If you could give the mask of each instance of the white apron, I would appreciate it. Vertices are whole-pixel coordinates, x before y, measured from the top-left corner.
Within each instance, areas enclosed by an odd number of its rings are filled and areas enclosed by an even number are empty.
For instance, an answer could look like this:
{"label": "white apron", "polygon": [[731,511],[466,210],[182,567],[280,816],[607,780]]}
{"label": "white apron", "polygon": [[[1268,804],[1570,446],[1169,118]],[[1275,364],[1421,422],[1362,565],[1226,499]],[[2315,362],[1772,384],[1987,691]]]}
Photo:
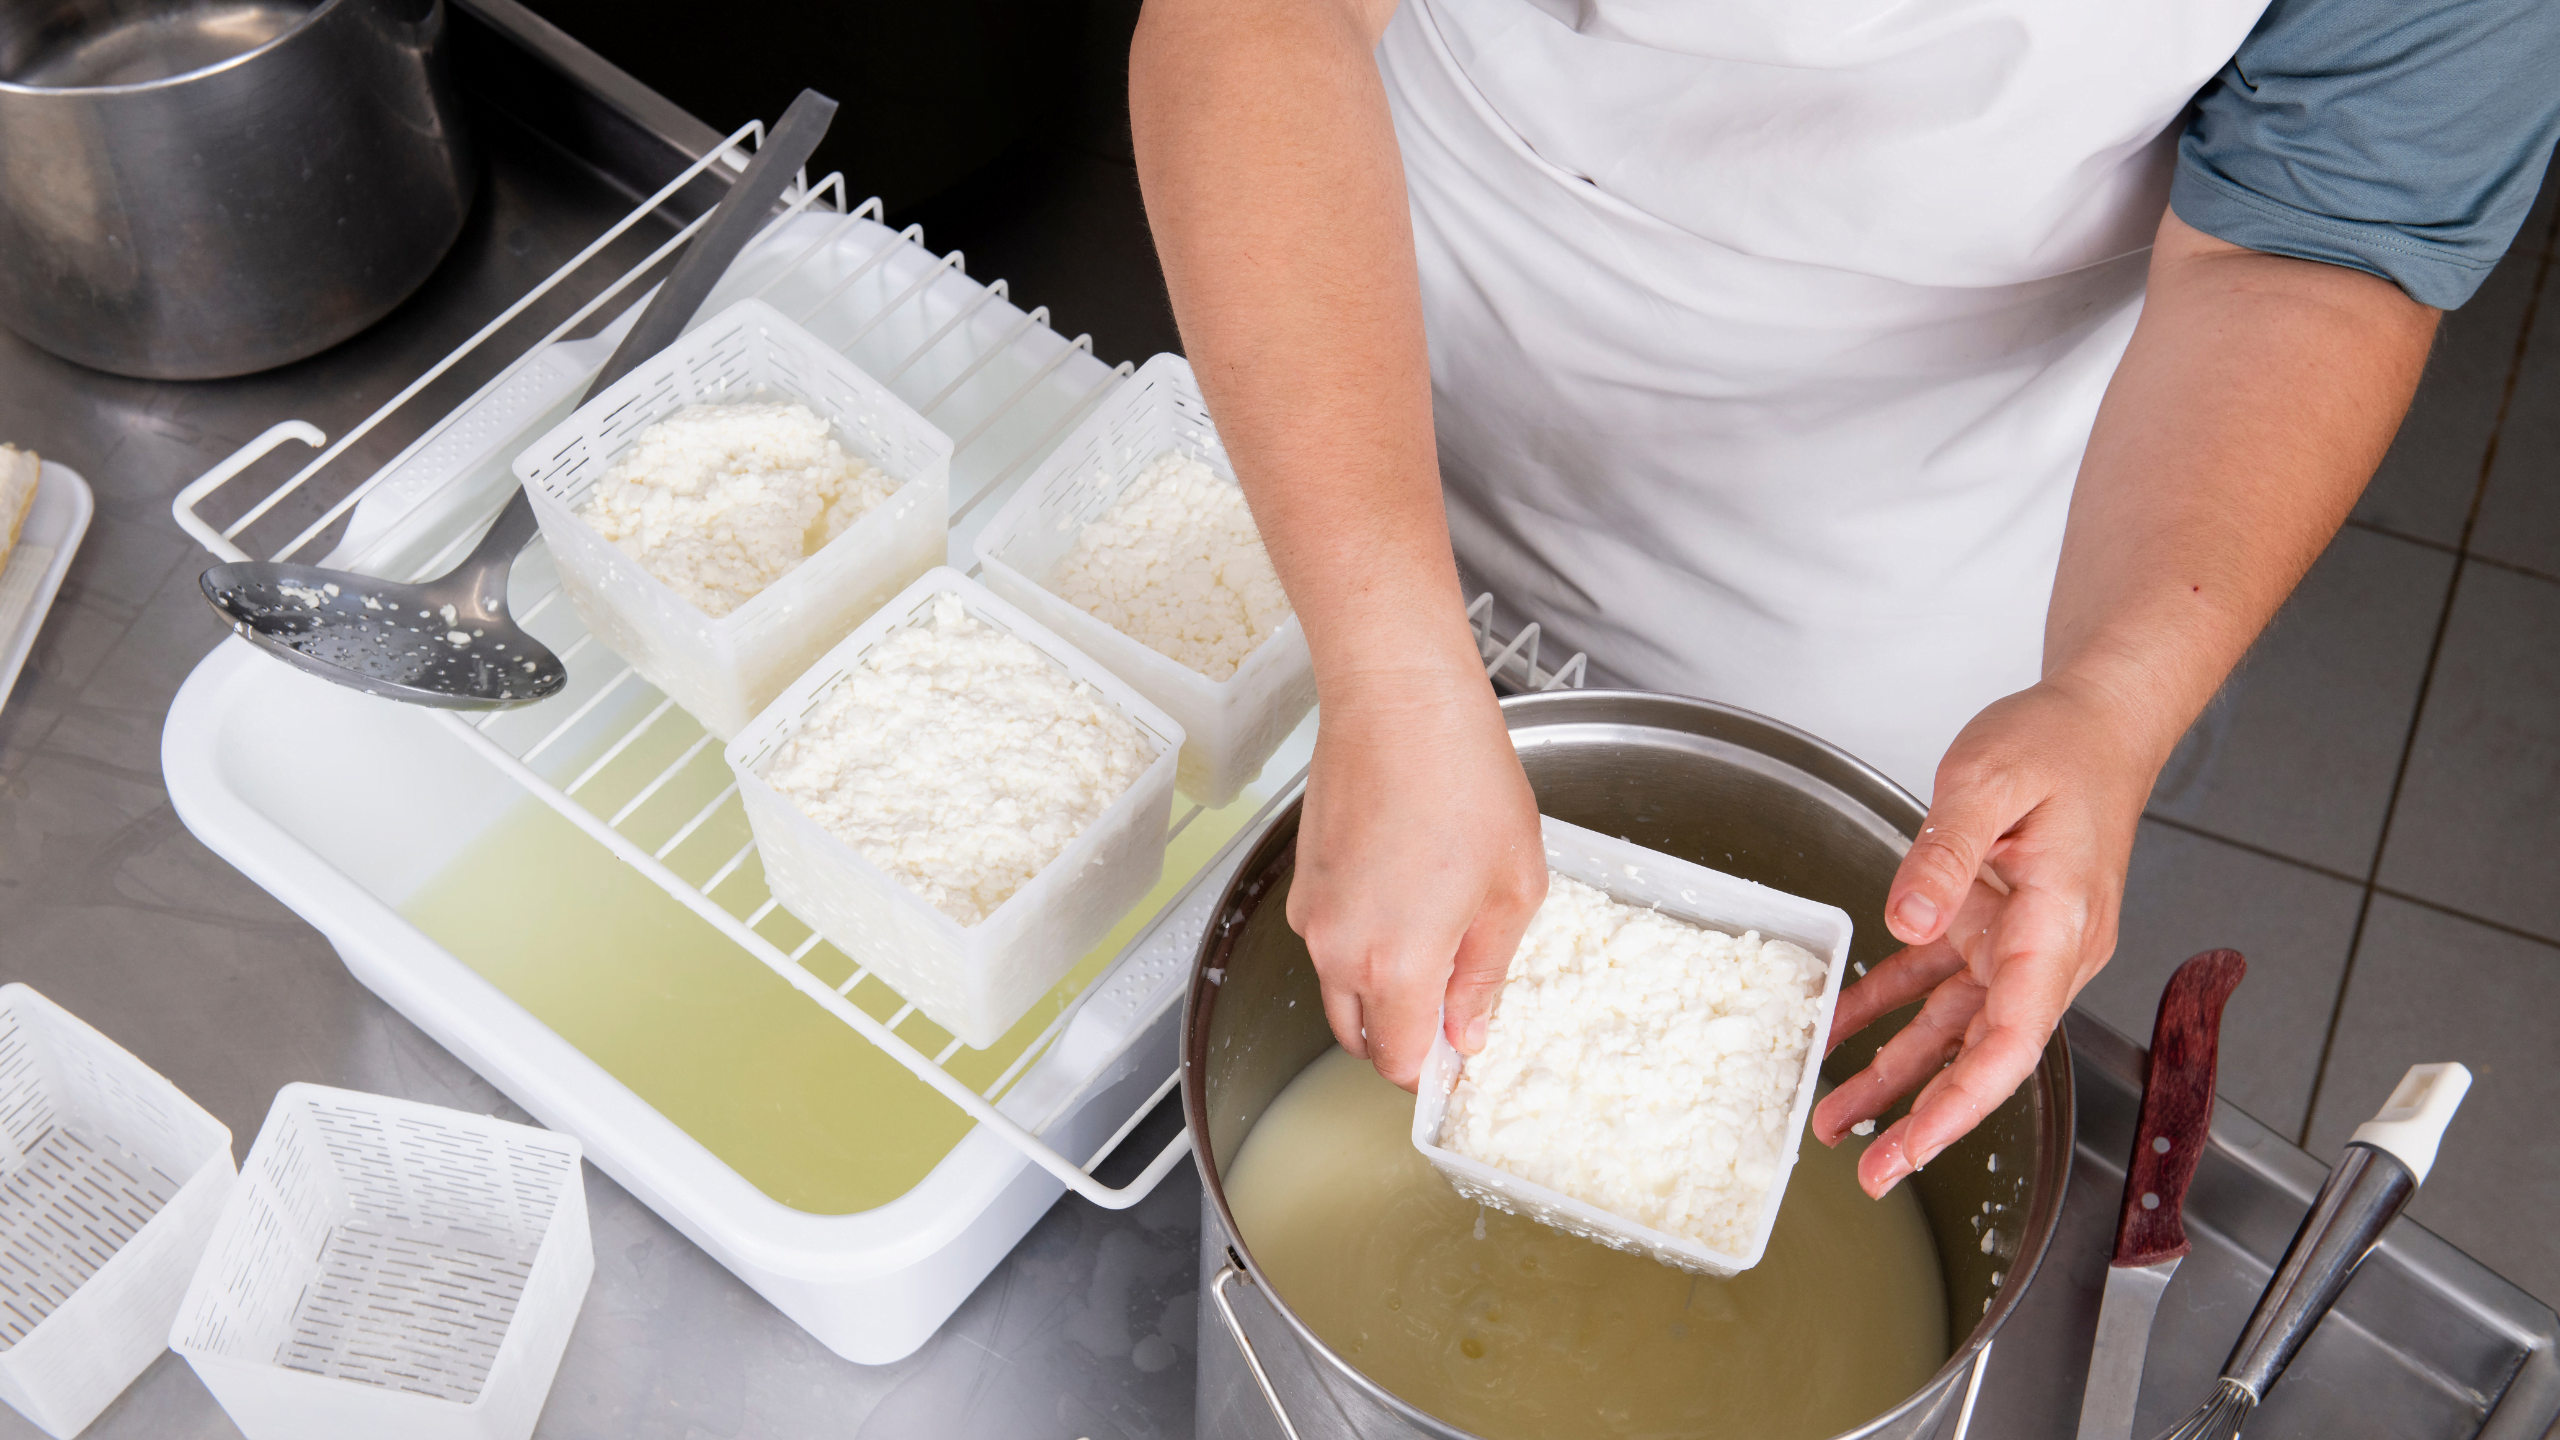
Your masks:
{"label": "white apron", "polygon": [[1549,626],[1550,644],[1592,653],[1596,680],[1724,699],[1838,742],[1925,797],[1946,744],[1982,705],[2037,680],[2043,625],[2073,479],[2101,396],[2132,330],[2184,106],[2246,38],[2266,0],[1405,0],[1380,46],[1414,217],[1451,534],[1468,579]]}

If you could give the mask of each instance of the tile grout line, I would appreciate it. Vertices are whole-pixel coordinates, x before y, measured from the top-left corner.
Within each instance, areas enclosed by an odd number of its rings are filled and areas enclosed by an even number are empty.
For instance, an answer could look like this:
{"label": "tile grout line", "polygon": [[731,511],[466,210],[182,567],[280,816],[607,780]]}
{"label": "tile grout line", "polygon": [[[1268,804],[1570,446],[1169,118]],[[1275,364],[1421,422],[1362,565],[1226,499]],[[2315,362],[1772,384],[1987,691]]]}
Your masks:
{"label": "tile grout line", "polygon": [[2374,894],[2548,948],[2560,950],[2560,940],[2506,923],[2457,909],[2415,894],[2376,883],[2371,889]]}
{"label": "tile grout line", "polygon": [[2380,885],[2379,876],[2466,567],[2470,559],[2470,547],[2498,455],[2499,443],[2517,391],[2560,237],[2560,213],[2556,213],[2545,230],[2525,308],[2475,484],[2402,747],[2329,1016],[2297,1144],[2307,1148],[2326,1081],[2362,941]]}
{"label": "tile grout line", "polygon": [[2368,877],[2337,870],[2260,845],[2232,837],[2158,812],[2146,810],[2141,819],[2224,845],[2262,858],[2278,862],[2354,886],[2362,887],[2368,883]]}
{"label": "tile grout line", "polygon": [[2370,888],[2375,894],[2540,945],[2560,950],[2560,936],[2542,934],[2341,871],[2154,811],[2145,811],[2142,820],[2276,863],[2361,889]]}
{"label": "tile grout line", "polygon": [[[2379,537],[2392,539],[2447,556],[2463,557],[2465,553],[2459,544],[2440,541],[2409,534],[2374,521],[2351,517],[2342,528],[2353,529]],[[2472,553],[2466,557],[2469,564],[2482,566],[2553,584],[2560,584],[2560,573],[2548,572],[2532,566]]]}

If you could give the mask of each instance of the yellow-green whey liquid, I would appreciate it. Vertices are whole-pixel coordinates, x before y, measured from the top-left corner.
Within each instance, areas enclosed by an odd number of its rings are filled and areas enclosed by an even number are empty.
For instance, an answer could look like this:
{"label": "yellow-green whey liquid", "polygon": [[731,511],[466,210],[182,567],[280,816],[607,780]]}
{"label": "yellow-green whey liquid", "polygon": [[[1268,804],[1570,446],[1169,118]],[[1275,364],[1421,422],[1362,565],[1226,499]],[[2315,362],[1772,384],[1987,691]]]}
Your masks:
{"label": "yellow-green whey liquid", "polygon": [[[960,1110],[745,950],[545,805],[528,797],[400,908],[406,917],[770,1197],[803,1212],[838,1215],[872,1209],[909,1191],[974,1124]],[[1263,799],[1250,791],[1228,807],[1200,814],[1173,840],[1157,887],[994,1047],[954,1052],[944,1068],[976,1090],[990,1085],[1260,807]],[[868,978],[847,998],[884,1021],[903,1003],[885,984]],[[897,1031],[929,1057],[942,1052],[948,1034],[916,1014]],[[851,975],[851,963],[823,943],[803,963],[830,986]],[[788,953],[809,933],[779,909],[759,929]],[[737,909],[740,894],[764,895],[753,861],[714,896]],[[727,850],[746,838],[741,824],[724,839]]]}
{"label": "yellow-green whey liquid", "polygon": [[1346,1052],[1332,1048],[1300,1074],[1253,1127],[1223,1180],[1240,1234],[1278,1293],[1334,1350],[1404,1401],[1486,1440],[1819,1440],[1855,1428],[1917,1391],[1949,1354],[1944,1280],[1922,1213],[1906,1186],[1872,1202],[1856,1186],[1857,1139],[1832,1151],[1806,1138],[1763,1262],[1728,1281],[1697,1276],[1565,1234],[1462,1198],[1410,1144],[1413,1099]]}

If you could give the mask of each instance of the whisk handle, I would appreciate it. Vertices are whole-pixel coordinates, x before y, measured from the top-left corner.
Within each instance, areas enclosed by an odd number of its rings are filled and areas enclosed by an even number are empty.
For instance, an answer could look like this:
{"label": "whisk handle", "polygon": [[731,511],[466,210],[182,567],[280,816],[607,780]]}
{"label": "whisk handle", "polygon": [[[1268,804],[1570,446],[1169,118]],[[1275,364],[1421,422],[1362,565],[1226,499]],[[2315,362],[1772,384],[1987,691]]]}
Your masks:
{"label": "whisk handle", "polygon": [[2416,1191],[2419,1178],[2406,1163],[2371,1143],[2353,1142],[2325,1183],[2224,1367],[2222,1375],[2246,1388],[2261,1400],[2344,1289],[2354,1273]]}

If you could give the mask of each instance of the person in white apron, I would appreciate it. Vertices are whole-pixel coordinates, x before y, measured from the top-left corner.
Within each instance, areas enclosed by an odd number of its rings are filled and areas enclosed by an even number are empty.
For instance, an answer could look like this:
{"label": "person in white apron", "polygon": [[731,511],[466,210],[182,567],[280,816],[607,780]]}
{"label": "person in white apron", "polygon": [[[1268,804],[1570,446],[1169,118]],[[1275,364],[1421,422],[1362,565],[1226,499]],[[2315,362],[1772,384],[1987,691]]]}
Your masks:
{"label": "person in white apron", "polygon": [[2169,750],[2346,515],[2405,411],[2441,309],[2467,298],[2521,223],[2560,125],[2560,7],[2531,0],[2457,0],[2425,12],[2310,0],[1843,0],[1149,0],[1132,53],[1132,117],[1145,196],[1184,341],[1315,654],[1324,711],[1289,912],[1317,963],[1336,1037],[1410,1089],[1442,1007],[1451,1041],[1470,1053],[1545,879],[1534,804],[1476,663],[1458,575],[1546,623],[1550,645],[1591,652],[1596,681],[1707,696],[1762,712],[1843,745],[1933,803],[1887,902],[1901,951],[1843,997],[1835,1038],[1926,993],[1923,1015],[1816,1112],[1826,1142],[1923,1086],[1860,1167],[1877,1195],[1958,1138],[2023,1081],[2064,1008],[2108,957],[2137,817]]}

